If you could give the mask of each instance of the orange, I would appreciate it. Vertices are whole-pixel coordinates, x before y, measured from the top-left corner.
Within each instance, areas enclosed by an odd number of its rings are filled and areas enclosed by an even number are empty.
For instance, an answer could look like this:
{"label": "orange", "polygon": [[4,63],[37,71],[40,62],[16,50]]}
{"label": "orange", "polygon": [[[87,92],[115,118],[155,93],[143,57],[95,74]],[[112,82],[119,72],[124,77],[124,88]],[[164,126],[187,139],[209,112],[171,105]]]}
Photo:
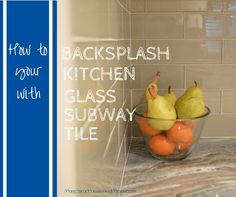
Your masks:
{"label": "orange", "polygon": [[147,113],[144,113],[143,115],[144,117],[141,117],[139,121],[139,124],[140,128],[144,134],[148,135],[149,136],[157,135],[161,133],[161,131],[159,130],[157,130],[151,127],[150,126],[148,123],[148,122],[147,118],[143,118],[146,117],[147,115]]}
{"label": "orange", "polygon": [[175,145],[175,149],[178,150],[183,150],[191,146],[193,142],[191,139],[190,141],[189,141],[185,143],[176,143]]}
{"label": "orange", "polygon": [[170,140],[176,143],[186,143],[193,140],[193,131],[191,127],[183,123],[178,122],[177,121],[169,131],[167,131],[167,135]]}
{"label": "orange", "polygon": [[162,135],[158,135],[151,137],[149,141],[149,147],[152,152],[158,155],[164,156],[169,155],[173,152],[175,148],[175,144],[169,140],[166,136]]}
{"label": "orange", "polygon": [[196,127],[197,122],[195,121],[197,120],[187,120],[189,121],[184,121],[183,124],[190,126],[192,128]]}

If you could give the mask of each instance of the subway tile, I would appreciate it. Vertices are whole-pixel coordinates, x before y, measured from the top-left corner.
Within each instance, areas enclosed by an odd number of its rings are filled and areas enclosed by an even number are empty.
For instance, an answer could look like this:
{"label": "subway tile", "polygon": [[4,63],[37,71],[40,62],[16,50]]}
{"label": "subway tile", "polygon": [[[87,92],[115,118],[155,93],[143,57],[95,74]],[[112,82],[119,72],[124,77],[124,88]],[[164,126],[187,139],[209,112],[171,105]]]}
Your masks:
{"label": "subway tile", "polygon": [[[137,50],[138,52],[139,47],[142,47],[144,49],[146,48],[146,44],[145,40],[133,40],[129,43],[131,43],[131,53],[132,57],[135,57],[136,55]],[[132,64],[144,64],[147,62],[141,58],[140,58],[136,60],[132,60],[132,62],[131,60]]]}
{"label": "subway tile", "polygon": [[236,87],[236,77],[235,79],[236,73],[236,67],[233,65],[198,65],[194,66],[187,66],[186,69],[186,81],[188,86],[192,84],[194,80],[198,82],[200,88],[201,87],[204,89],[235,89]]}
{"label": "subway tile", "polygon": [[131,26],[129,18],[130,17],[128,13],[127,12],[123,12],[123,38],[125,39],[129,39],[131,34],[130,33],[130,24]]}
{"label": "subway tile", "polygon": [[209,107],[211,111],[211,113],[218,114],[220,113],[221,103],[221,93],[220,91],[206,90],[208,91],[203,91],[203,96],[205,104],[205,105]]}
{"label": "subway tile", "polygon": [[[133,107],[141,103],[147,102],[145,100],[145,95],[144,97],[145,91],[145,89],[136,89],[132,91],[132,100],[133,106],[131,107]],[[172,91],[174,92],[177,98],[183,94],[184,92],[184,90],[177,90],[173,89]],[[167,91],[168,90],[160,90],[158,91],[160,95],[164,95]]]}
{"label": "subway tile", "polygon": [[125,81],[124,82],[124,96],[125,108],[131,109],[131,90],[130,92],[131,88],[131,81],[129,80]]}
{"label": "subway tile", "polygon": [[71,18],[82,18],[87,20],[76,20],[71,26],[72,35],[89,38],[108,38],[108,25],[109,27],[108,19],[110,18],[108,12],[109,12],[108,7],[108,0],[103,0],[99,1],[89,0],[85,1],[83,0],[76,0],[78,1],[73,1],[73,6],[71,6]]}
{"label": "subway tile", "polygon": [[145,12],[145,0],[131,0],[131,11],[132,13],[141,12]]}
{"label": "subway tile", "polygon": [[147,12],[162,12],[177,11],[181,11],[181,0],[146,0],[147,8]]}
{"label": "subway tile", "polygon": [[[160,89],[167,89],[169,85],[171,85],[173,89],[180,89],[184,88],[184,67],[182,66],[170,66],[148,65],[137,65],[136,67],[135,65],[136,76],[134,81],[132,81],[132,88],[135,89],[145,89],[148,84],[153,81],[156,72],[159,71],[161,72],[161,78],[159,82],[158,83]],[[145,73],[144,75],[144,71],[145,69]]]}
{"label": "subway tile", "polygon": [[223,4],[221,0],[147,0],[147,12],[161,12],[180,11],[222,11],[223,9]]}
{"label": "subway tile", "polygon": [[236,125],[236,115],[210,115],[206,120],[204,130],[203,128],[202,136],[205,137],[231,137],[231,136],[235,137],[236,135],[235,131]]}
{"label": "subway tile", "polygon": [[[82,66],[89,66],[91,67],[98,66],[111,65],[109,66],[116,65],[118,62],[116,58],[113,60],[108,60],[104,59],[103,61],[100,57],[97,61],[95,58],[95,50],[88,50],[86,53],[87,57],[89,58],[93,58],[93,60],[86,60],[85,57],[82,61],[79,57],[75,58],[76,59],[72,61],[75,65]],[[77,46],[78,47],[79,47],[82,53],[86,48],[90,47],[95,48],[99,48],[97,49],[104,47],[104,48],[108,47],[112,47],[116,48],[117,44],[117,41],[81,41],[83,40],[76,42],[75,41],[73,47],[71,47],[71,53],[73,56],[73,53]],[[108,56],[107,55],[106,51],[104,50],[102,50],[101,55],[104,57]]]}
{"label": "subway tile", "polygon": [[236,40],[224,40],[224,45],[223,50],[224,48],[223,55],[223,62],[226,63],[236,63]]}
{"label": "subway tile", "polygon": [[114,85],[115,86],[110,89],[115,90],[115,93],[113,94],[116,98],[116,101],[113,103],[111,103],[111,108],[118,108],[122,107],[122,106],[124,102],[124,82],[122,81],[116,81],[118,82]]}
{"label": "subway tile", "polygon": [[[123,66],[121,67],[126,67],[130,65],[130,61],[127,57],[127,55],[123,55],[125,56],[121,56],[120,59],[121,60],[118,60],[116,65]],[[126,49],[129,47],[131,48],[130,45],[130,40],[121,40],[117,41],[117,46],[121,47],[120,46],[127,48]]]}
{"label": "subway tile", "polygon": [[182,63],[197,63],[201,64],[206,63],[221,63],[221,41],[211,40],[147,40],[146,43],[146,47],[153,46],[157,47],[158,46],[163,50],[167,47],[169,47],[170,55],[170,59],[166,61],[166,58],[162,58],[161,60],[157,60],[147,61],[148,64],[161,63],[175,64]]}
{"label": "subway tile", "polygon": [[180,14],[170,14],[166,15],[154,14],[132,14],[131,17],[131,34],[133,39],[144,39],[175,38],[183,38],[183,16]]}
{"label": "subway tile", "polygon": [[126,13],[129,9],[129,0],[113,0],[111,1],[115,1],[119,2],[120,6],[125,9]]}
{"label": "subway tile", "polygon": [[229,12],[235,12],[236,10],[236,1],[234,0],[224,0],[224,11]]}
{"label": "subway tile", "polygon": [[181,9],[184,11],[210,11],[219,12],[223,10],[223,5],[222,0],[182,0],[181,3]]}
{"label": "subway tile", "polygon": [[236,113],[236,90],[234,91],[225,91],[227,90],[223,91],[223,98],[222,109],[223,113]]}
{"label": "subway tile", "polygon": [[109,38],[117,39],[122,38],[123,38],[123,20],[122,22],[123,14],[124,10],[123,9],[118,3],[118,1],[111,0],[109,4],[109,9],[108,16],[107,21],[108,19],[108,26]]}
{"label": "subway tile", "polygon": [[145,95],[145,89],[142,89],[138,90],[132,90],[132,102],[133,104],[132,108],[139,104],[143,103],[145,102],[145,98],[144,93]]}
{"label": "subway tile", "polygon": [[228,14],[189,14],[185,16],[185,29],[186,37],[189,38],[232,38],[236,37],[236,15]]}

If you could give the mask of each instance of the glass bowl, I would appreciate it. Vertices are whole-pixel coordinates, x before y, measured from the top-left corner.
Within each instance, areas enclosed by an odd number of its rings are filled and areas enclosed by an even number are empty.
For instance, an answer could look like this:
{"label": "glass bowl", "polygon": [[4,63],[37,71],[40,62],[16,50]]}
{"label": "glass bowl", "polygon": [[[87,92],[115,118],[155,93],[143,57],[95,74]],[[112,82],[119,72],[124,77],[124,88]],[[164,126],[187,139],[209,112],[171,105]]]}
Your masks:
{"label": "glass bowl", "polygon": [[[136,108],[134,115],[136,121],[138,125],[138,127],[144,138],[145,145],[153,157],[164,160],[172,161],[176,160],[180,160],[185,158],[192,153],[200,138],[203,127],[206,119],[210,113],[210,109],[205,105],[205,113],[198,117],[186,119],[161,119],[157,118],[147,117],[146,113],[147,111],[147,104],[143,103],[133,107]],[[153,125],[157,124],[162,125],[168,125],[169,129],[163,130],[155,129],[150,126],[150,121],[152,126]]]}

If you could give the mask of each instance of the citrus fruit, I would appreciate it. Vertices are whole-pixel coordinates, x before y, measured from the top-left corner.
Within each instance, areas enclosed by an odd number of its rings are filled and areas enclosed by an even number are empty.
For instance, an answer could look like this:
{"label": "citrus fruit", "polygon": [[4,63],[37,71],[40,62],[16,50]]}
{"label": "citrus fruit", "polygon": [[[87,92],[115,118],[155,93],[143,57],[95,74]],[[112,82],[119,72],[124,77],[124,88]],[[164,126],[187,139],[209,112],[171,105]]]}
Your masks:
{"label": "citrus fruit", "polygon": [[189,142],[193,140],[193,131],[191,127],[183,123],[177,122],[176,122],[171,129],[167,131],[167,135],[170,140],[176,143],[185,143]]}
{"label": "citrus fruit", "polygon": [[161,133],[161,131],[153,128],[148,124],[147,118],[144,118],[147,117],[147,113],[144,113],[143,115],[144,117],[141,117],[139,120],[139,124],[140,128],[144,134],[148,135],[149,136],[157,135]]}
{"label": "citrus fruit", "polygon": [[169,155],[173,152],[175,148],[175,144],[169,140],[166,136],[162,135],[154,135],[156,136],[152,136],[149,141],[149,147],[152,152],[158,155],[164,156]]}
{"label": "citrus fruit", "polygon": [[185,143],[176,143],[175,145],[175,149],[180,151],[185,149],[191,146],[193,142],[193,140],[191,140]]}

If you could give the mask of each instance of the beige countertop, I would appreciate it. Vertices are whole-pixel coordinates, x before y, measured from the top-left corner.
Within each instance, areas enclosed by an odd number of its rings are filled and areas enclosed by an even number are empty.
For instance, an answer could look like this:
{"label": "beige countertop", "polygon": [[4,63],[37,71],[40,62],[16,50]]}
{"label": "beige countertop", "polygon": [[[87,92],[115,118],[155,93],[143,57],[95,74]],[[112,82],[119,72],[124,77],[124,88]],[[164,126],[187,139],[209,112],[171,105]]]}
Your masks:
{"label": "beige countertop", "polygon": [[124,196],[160,197],[187,197],[191,196],[200,197],[236,197],[236,139],[201,139],[198,145],[191,155],[184,160],[171,162],[157,160],[151,156],[145,147],[142,138],[133,138],[129,152],[127,164],[125,168],[125,174],[123,182],[124,189],[128,189],[135,190],[135,192],[125,194]]}

